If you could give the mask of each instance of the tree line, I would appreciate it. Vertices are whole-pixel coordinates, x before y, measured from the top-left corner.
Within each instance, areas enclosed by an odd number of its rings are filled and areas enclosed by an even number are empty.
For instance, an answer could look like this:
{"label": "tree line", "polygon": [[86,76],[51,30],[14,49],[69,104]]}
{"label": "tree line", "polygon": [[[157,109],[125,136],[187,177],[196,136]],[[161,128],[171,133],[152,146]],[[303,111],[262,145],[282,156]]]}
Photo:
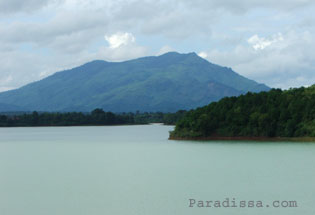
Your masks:
{"label": "tree line", "polygon": [[232,97],[224,98],[217,102],[210,103],[209,105],[189,111],[176,125],[175,130],[171,133],[171,137],[188,138],[209,137],[213,136],[232,137],[299,137],[315,137],[315,85],[307,88],[304,87],[286,90],[277,89],[273,89],[267,92],[254,93],[250,93],[236,97]]}
{"label": "tree line", "polygon": [[98,108],[89,113],[75,112],[60,113],[58,112],[54,113],[50,112],[39,112],[35,111],[31,113],[20,113],[0,114],[0,127],[17,127],[40,126],[78,126],[101,125],[130,125],[139,124],[158,123],[162,123],[170,125],[173,125],[180,119],[185,115],[186,111],[179,111],[175,113],[161,113],[163,112],[149,113],[148,112],[142,113],[138,112],[134,113],[120,113],[106,112],[102,109]]}

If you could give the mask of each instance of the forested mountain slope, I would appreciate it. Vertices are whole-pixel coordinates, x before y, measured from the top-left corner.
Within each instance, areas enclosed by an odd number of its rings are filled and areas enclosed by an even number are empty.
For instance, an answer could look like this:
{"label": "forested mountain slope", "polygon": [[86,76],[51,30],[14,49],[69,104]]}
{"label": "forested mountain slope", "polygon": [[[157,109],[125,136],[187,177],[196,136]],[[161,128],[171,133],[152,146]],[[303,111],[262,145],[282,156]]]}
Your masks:
{"label": "forested mountain slope", "polygon": [[118,112],[141,111],[154,111],[173,112],[183,109],[189,109],[205,105],[212,101],[216,101],[227,96],[235,96],[249,91],[256,92],[270,90],[267,86],[255,82],[237,74],[229,68],[219,66],[211,63],[200,57],[194,53],[182,54],[171,52],[160,56],[146,57],[123,62],[118,62],[94,61],[73,69],[59,72],[40,81],[29,84],[19,89],[0,93],[0,103],[17,106],[32,111],[90,111],[96,108],[101,108],[106,111]]}

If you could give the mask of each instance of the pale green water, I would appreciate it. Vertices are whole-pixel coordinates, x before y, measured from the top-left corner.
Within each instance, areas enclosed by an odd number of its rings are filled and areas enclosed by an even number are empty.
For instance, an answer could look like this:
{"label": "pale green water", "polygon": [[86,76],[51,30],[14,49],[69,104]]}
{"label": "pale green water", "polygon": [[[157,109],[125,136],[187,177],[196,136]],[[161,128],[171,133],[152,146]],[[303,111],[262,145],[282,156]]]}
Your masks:
{"label": "pale green water", "polygon": [[[199,214],[280,215],[315,215],[315,143],[268,143],[238,142],[212,142],[168,141],[168,132],[172,127],[157,125],[141,126],[91,127],[29,128],[0,128],[0,215],[174,215]],[[223,200],[227,197],[242,200],[263,200],[266,204],[276,200],[297,200],[298,208],[188,208],[189,198],[200,200]]]}

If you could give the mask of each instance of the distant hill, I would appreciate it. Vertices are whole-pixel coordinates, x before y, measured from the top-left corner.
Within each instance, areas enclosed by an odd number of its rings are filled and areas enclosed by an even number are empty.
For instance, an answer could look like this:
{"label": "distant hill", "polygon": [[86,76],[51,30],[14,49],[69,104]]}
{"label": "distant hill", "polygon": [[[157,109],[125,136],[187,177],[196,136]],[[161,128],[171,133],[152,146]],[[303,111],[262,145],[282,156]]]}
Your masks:
{"label": "distant hill", "polygon": [[253,92],[268,91],[269,89],[266,85],[260,84],[239,75],[229,68],[219,66],[211,63],[200,57],[196,53],[182,54],[171,52],[160,56],[146,57],[123,62],[109,62],[97,60],[72,69],[56,73],[40,81],[32,83],[18,89],[0,93],[0,103],[3,103],[21,107],[27,110],[48,111],[90,111],[96,108],[101,108],[107,111],[119,112],[140,111],[153,111],[172,112],[182,109],[189,109],[205,105],[213,101],[216,101],[224,97],[240,95],[249,91]]}
{"label": "distant hill", "polygon": [[[249,93],[237,97],[223,98],[218,102],[214,102],[206,106],[188,112],[185,117],[178,122],[175,129],[171,134],[171,139],[226,139],[226,137],[236,137],[242,139],[241,137],[251,138],[256,137],[315,137],[315,85],[308,88],[300,88],[287,90],[283,91],[279,89],[273,89],[268,92],[254,93]],[[315,138],[309,140],[315,141]]]}
{"label": "distant hill", "polygon": [[11,105],[3,103],[0,103],[0,113],[3,112],[13,112],[26,111],[26,109],[19,107],[15,105]]}

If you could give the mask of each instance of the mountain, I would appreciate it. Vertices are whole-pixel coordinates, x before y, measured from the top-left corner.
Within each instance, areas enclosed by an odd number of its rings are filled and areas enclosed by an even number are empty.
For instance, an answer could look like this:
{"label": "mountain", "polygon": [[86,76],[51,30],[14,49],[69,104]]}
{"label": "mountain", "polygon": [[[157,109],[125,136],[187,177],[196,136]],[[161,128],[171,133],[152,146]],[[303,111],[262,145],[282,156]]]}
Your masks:
{"label": "mountain", "polygon": [[19,107],[15,105],[11,105],[3,103],[0,103],[0,113],[3,112],[15,112],[24,111],[28,110],[21,107]]}
{"label": "mountain", "polygon": [[266,86],[255,82],[237,74],[229,68],[219,66],[211,63],[200,57],[196,53],[182,54],[171,52],[160,56],[145,57],[133,60],[122,62],[108,62],[99,60],[88,63],[73,69],[56,73],[40,81],[32,83],[18,89],[0,93],[0,103],[4,103],[17,106],[22,107],[28,110],[47,111],[90,111],[96,108],[102,108],[107,111],[119,112],[140,111],[176,111],[180,109],[189,109],[208,104],[209,102],[218,100],[223,97],[240,95],[249,91],[255,92],[266,91],[270,89]]}
{"label": "mountain", "polygon": [[[315,137],[315,85],[307,88],[302,87],[283,91],[280,89],[273,89],[268,92],[250,93],[236,97],[224,98],[219,101],[197,109],[189,111],[176,125],[175,130],[171,133],[170,138],[173,139],[250,139],[254,138],[261,139],[275,137]],[[308,140],[315,141],[315,138],[308,138]]]}

